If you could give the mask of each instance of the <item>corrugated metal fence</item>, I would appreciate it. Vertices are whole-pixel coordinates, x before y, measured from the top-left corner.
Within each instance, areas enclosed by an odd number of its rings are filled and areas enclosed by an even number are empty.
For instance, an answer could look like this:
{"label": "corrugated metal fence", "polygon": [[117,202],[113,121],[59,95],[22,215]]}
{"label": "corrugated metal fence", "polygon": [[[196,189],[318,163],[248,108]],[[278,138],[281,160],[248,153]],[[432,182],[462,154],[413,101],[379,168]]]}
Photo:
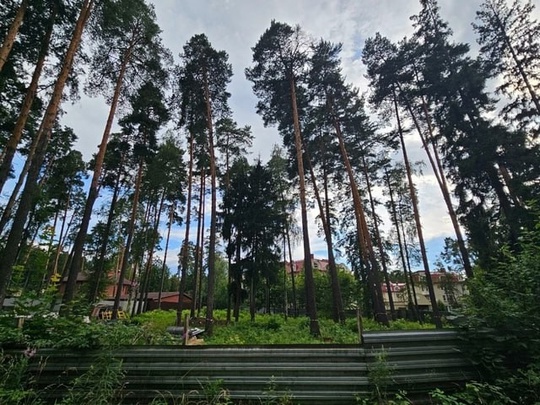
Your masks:
{"label": "corrugated metal fence", "polygon": [[[377,388],[394,392],[404,388],[411,398],[420,398],[436,387],[454,388],[473,378],[473,370],[459,350],[456,332],[447,331],[416,331],[364,333],[364,345],[236,346],[194,346],[190,347],[152,346],[128,347],[115,350],[109,355],[122,361],[124,387],[121,393],[124,403],[149,404],[155,397],[179,404],[178,398],[187,396],[194,400],[204,400],[209,382],[220,381],[219,386],[227,390],[234,401],[259,403],[272,398],[292,397],[295,404],[355,404],[357,396],[367,397]],[[50,399],[61,397],[70,380],[88,369],[100,353],[65,351],[42,349],[35,355],[32,365],[36,388],[42,390]]]}

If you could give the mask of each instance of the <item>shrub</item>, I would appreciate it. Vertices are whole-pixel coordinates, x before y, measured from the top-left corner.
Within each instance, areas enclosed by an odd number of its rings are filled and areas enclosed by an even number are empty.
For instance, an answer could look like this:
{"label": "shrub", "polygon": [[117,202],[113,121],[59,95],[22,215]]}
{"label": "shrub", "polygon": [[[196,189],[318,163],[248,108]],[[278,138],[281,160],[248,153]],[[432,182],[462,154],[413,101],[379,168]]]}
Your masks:
{"label": "shrub", "polygon": [[540,224],[535,230],[524,234],[517,247],[512,250],[505,246],[499,253],[499,261],[492,269],[476,271],[475,278],[468,281],[469,295],[464,302],[464,312],[466,316],[464,324],[464,339],[471,358],[479,367],[486,386],[478,385],[475,389],[485,388],[492,394],[501,390],[513,402],[519,404],[529,404],[538,403],[540,388],[540,339],[540,304],[538,300],[540,292]]}

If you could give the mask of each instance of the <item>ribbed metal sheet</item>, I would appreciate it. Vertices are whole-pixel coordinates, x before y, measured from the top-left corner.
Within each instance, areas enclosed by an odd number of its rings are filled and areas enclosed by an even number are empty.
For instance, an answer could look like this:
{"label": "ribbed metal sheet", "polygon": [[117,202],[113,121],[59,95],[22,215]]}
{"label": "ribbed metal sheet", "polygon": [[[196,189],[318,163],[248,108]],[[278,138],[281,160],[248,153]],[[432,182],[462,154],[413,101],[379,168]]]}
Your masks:
{"label": "ribbed metal sheet", "polygon": [[[179,398],[183,395],[195,399],[204,398],[204,385],[210,381],[222,380],[221,384],[235,400],[251,400],[255,403],[268,396],[271,381],[273,385],[272,395],[279,397],[283,395],[291,396],[295,404],[355,404],[357,395],[364,396],[375,389],[374,372],[385,366],[390,373],[385,385],[390,392],[405,388],[413,396],[421,396],[437,387],[453,387],[470,379],[472,375],[472,368],[459,351],[457,335],[452,331],[419,331],[415,332],[387,332],[365,333],[363,345],[244,346],[232,347],[198,346],[193,347],[149,346],[120,348],[110,355],[121,360],[125,375],[124,380],[123,403],[147,404],[157,397],[168,399]],[[38,389],[45,389],[51,400],[62,396],[63,392],[70,379],[88,369],[99,353],[66,351],[43,349],[38,352],[32,367]]]}

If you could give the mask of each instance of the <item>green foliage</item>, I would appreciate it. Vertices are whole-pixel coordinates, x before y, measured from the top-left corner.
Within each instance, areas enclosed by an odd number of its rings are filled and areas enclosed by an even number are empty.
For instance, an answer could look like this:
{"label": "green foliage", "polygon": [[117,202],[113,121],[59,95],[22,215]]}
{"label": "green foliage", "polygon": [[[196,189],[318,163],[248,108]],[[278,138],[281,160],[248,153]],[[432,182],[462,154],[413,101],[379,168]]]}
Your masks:
{"label": "green foliage", "polygon": [[0,341],[4,344],[8,343],[17,344],[24,342],[24,336],[21,328],[18,328],[17,325],[18,320],[10,314],[2,314],[0,317]]}
{"label": "green foliage", "polygon": [[[217,379],[219,380],[209,380],[201,384],[201,391],[197,390],[193,391],[188,394],[183,394],[178,397],[166,392],[160,392],[157,397],[153,399],[150,405],[211,405],[232,405],[233,403],[227,390],[223,388],[223,380]],[[199,400],[202,396],[205,399]]]}
{"label": "green foliage", "polygon": [[85,404],[108,405],[112,403],[113,399],[117,401],[117,395],[122,386],[121,382],[123,376],[122,365],[122,361],[112,358],[112,354],[104,352],[95,363],[91,365],[88,371],[75,378],[68,390],[66,395],[58,405],[76,405]]}
{"label": "green foliage", "polygon": [[455,394],[448,394],[439,389],[436,389],[430,393],[432,400],[434,400],[436,404],[443,405],[504,405],[517,404],[509,398],[501,387],[484,383],[472,382],[474,383],[468,383],[463,391]]}
{"label": "green foliage", "polygon": [[279,387],[276,381],[274,376],[272,376],[266,388],[263,392],[263,398],[261,398],[260,403],[263,405],[293,405],[293,396],[289,390],[283,391],[285,392],[279,391]]}
{"label": "green foliage", "polygon": [[406,396],[406,392],[400,392],[395,394],[390,398],[377,400],[372,397],[365,397],[361,395],[355,395],[356,404],[361,405],[371,405],[375,404],[384,405],[411,405],[412,403]]}
{"label": "green foliage", "polygon": [[36,347],[70,348],[75,349],[90,349],[102,347],[111,347],[124,345],[147,344],[156,344],[173,343],[173,338],[163,332],[158,333],[135,324],[118,322],[107,323],[94,321],[86,324],[81,318],[69,317],[37,317],[27,320],[24,324],[23,331],[26,343]]}
{"label": "green foliage", "polygon": [[[251,322],[248,314],[244,311],[241,315],[238,323],[227,325],[216,325],[213,337],[205,339],[205,343],[214,344],[318,344],[324,343],[347,344],[357,344],[359,340],[356,319],[347,319],[344,325],[338,324],[329,319],[319,318],[321,333],[321,338],[314,338],[309,331],[309,318],[303,317],[294,318],[290,317],[286,319],[281,315],[262,314],[257,316],[257,322]],[[413,322],[399,320],[391,323],[388,329],[393,330],[433,328],[433,325],[423,325]],[[363,321],[364,330],[380,330],[382,325],[367,319]],[[225,311],[217,311],[218,315],[225,319]]]}
{"label": "green foliage", "polygon": [[[509,366],[517,367],[540,362],[540,314],[538,302],[538,292],[540,288],[540,224],[535,231],[526,233],[521,239],[518,253],[512,253],[508,247],[501,249],[498,264],[487,271],[478,271],[474,279],[469,281],[468,286],[470,293],[465,302],[465,313],[467,317],[467,327],[473,333],[472,340],[481,339],[484,359],[480,359],[492,373],[497,375]],[[492,329],[493,333],[486,334],[483,339],[474,332],[484,328]],[[497,362],[503,368],[495,367]],[[492,353],[487,357],[489,349]]]}
{"label": "green foliage", "polygon": [[28,359],[25,355],[11,355],[0,352],[0,403],[13,405],[24,404],[29,404],[38,405],[42,403],[38,398],[37,394],[32,388],[28,387],[27,375]]}
{"label": "green foliage", "polygon": [[158,333],[165,330],[170,326],[174,326],[176,321],[176,311],[172,310],[153,310],[136,315],[132,320],[132,323],[140,325],[144,325],[144,328],[150,333]]}
{"label": "green foliage", "polygon": [[232,401],[229,394],[227,390],[223,388],[223,380],[210,380],[203,384],[202,385],[202,391],[205,397],[205,404],[214,405],[232,405]]}
{"label": "green foliage", "polygon": [[368,366],[368,375],[370,382],[374,387],[374,396],[377,402],[386,401],[387,397],[387,386],[391,383],[393,371],[387,360],[387,354],[383,347],[382,349],[376,356],[375,362],[372,365]]}
{"label": "green foliage", "polygon": [[356,398],[357,404],[366,405],[370,404],[391,405],[409,405],[412,403],[406,396],[406,391],[400,391],[396,393],[389,393],[387,389],[389,385],[393,382],[393,367],[388,364],[387,359],[387,353],[383,347],[379,353],[377,353],[375,360],[372,364],[368,366],[368,376],[370,383],[374,388],[369,396],[357,395]]}
{"label": "green foliage", "polygon": [[[322,317],[331,317],[332,313],[332,296],[331,279],[329,274],[323,272],[315,271],[313,275],[315,287],[317,308]],[[343,305],[345,309],[354,307],[357,302],[359,295],[361,295],[361,288],[360,283],[356,280],[351,272],[342,269],[338,269],[338,277]],[[301,306],[305,305],[305,278],[303,273],[296,278],[298,298]]]}
{"label": "green foliage", "polygon": [[[232,255],[233,251],[238,253],[233,257],[239,271],[232,272],[235,284],[239,285],[244,281],[250,288],[250,304],[251,314],[254,319],[257,308],[265,308],[269,311],[270,299],[270,286],[275,284],[278,276],[280,253],[277,241],[282,235],[284,224],[284,217],[280,200],[277,180],[270,169],[262,165],[260,161],[251,167],[245,159],[239,159],[233,164],[230,174],[230,182],[224,194],[223,201],[223,236],[228,239],[227,252]],[[258,292],[265,292],[257,301]]]}
{"label": "green foliage", "polygon": [[[237,322],[226,325],[226,310],[214,310],[216,323],[214,329],[213,337],[205,337],[205,342],[209,344],[226,345],[265,344],[318,344],[326,342],[341,344],[355,344],[359,341],[357,324],[355,318],[348,318],[344,325],[338,324],[329,319],[320,318],[321,338],[313,338],[309,332],[309,319],[305,317],[289,317],[285,319],[284,315],[272,314],[259,314],[254,323],[250,319],[249,311],[241,311]],[[176,312],[172,310],[167,311],[157,310],[147,312],[135,317],[132,321],[146,331],[146,335],[162,335],[167,327],[175,324]],[[432,329],[434,325],[401,320],[392,321],[389,327],[383,329],[394,330],[405,330]],[[364,331],[381,330],[381,324],[369,319],[363,319]]]}
{"label": "green foliage", "polygon": [[[87,324],[81,316],[58,317],[54,314],[44,311],[39,311],[25,320],[22,328],[16,328],[16,318],[12,315],[5,315],[0,318],[0,339],[3,343],[24,344],[33,347],[44,347],[82,349],[90,349],[142,344],[150,345],[159,344],[178,344],[178,339],[166,332],[167,327],[176,325],[176,310],[154,310],[137,315],[131,321],[103,322],[92,321]],[[320,319],[321,338],[313,338],[309,331],[309,319],[304,317],[286,318],[282,315],[259,314],[254,323],[250,319],[249,311],[240,311],[239,322],[226,325],[226,310],[215,310],[216,325],[213,336],[205,338],[206,343],[222,345],[269,344],[318,344],[322,343],[355,344],[359,342],[357,324],[354,318],[347,319],[344,325],[338,324],[329,319]],[[397,330],[430,328],[434,326],[402,320],[397,320],[390,324],[389,330]],[[369,319],[363,319],[363,326],[365,331],[381,329],[381,325]]]}
{"label": "green foliage", "polygon": [[[124,345],[147,344],[169,344],[178,343],[170,334],[166,333],[166,327],[174,324],[172,311],[156,311],[153,319],[145,322],[141,320],[120,322],[112,322],[90,321],[81,315],[77,315],[77,310],[72,311],[73,315],[61,317],[50,311],[50,301],[46,296],[38,300],[29,295],[18,300],[16,305],[15,312],[11,314],[4,314],[0,319],[0,341],[4,344],[25,344],[31,347],[41,347],[83,349],[91,349],[103,347],[114,347]],[[160,315],[165,320],[160,321]],[[18,327],[21,322],[23,327]],[[143,314],[140,318],[145,319]],[[165,318],[166,314],[170,318]]]}
{"label": "green foliage", "polygon": [[247,314],[236,323],[226,326],[221,326],[215,325],[213,337],[204,340],[210,344],[277,344],[300,343],[317,343],[317,341],[310,336],[308,326],[310,322],[305,322],[308,318],[289,318],[286,322],[280,315],[269,315],[265,314],[257,315],[257,322],[251,322]]}
{"label": "green foliage", "polygon": [[[540,314],[538,302],[538,292],[540,288],[540,224],[533,232],[524,232],[515,253],[506,247],[500,250],[497,263],[488,270],[478,270],[474,279],[468,281],[469,295],[465,301],[464,310],[465,315],[464,330],[465,347],[471,358],[479,367],[481,374],[487,385],[477,385],[472,387],[481,392],[482,398],[495,398],[490,403],[507,403],[530,404],[539,402],[540,382],[540,339]],[[498,392],[505,395],[503,400],[495,397]]]}

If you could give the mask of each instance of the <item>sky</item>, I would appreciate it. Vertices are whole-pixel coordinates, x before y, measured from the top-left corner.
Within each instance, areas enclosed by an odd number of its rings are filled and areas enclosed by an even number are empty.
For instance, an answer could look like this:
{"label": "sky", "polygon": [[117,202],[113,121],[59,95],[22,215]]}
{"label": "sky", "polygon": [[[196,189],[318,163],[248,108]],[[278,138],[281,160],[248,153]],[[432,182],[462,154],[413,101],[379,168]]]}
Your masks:
{"label": "sky", "polygon": [[[329,41],[342,43],[342,68],[348,82],[354,84],[362,92],[367,91],[367,82],[361,56],[364,41],[378,32],[396,42],[412,32],[410,16],[419,12],[421,3],[417,0],[170,0],[154,0],[156,15],[161,28],[164,45],[170,49],[177,63],[183,46],[194,34],[205,33],[215,49],[227,51],[234,75],[229,88],[231,95],[230,103],[234,119],[241,126],[250,124],[254,137],[251,158],[261,158],[263,162],[267,160],[274,144],[280,144],[281,140],[275,128],[264,128],[261,118],[256,113],[255,107],[257,100],[244,74],[244,69],[252,64],[252,48],[269,25],[272,19],[292,25],[299,24],[306,33],[315,39],[323,38]],[[441,252],[443,237],[452,236],[453,232],[441,195],[434,178],[426,168],[425,175],[415,179],[419,190],[420,212],[431,262]],[[64,106],[66,113],[62,122],[73,128],[79,137],[77,147],[87,160],[97,151],[109,109],[103,99],[83,96],[77,103]],[[454,32],[454,41],[469,43],[474,51],[478,48],[471,25],[481,0],[438,0],[443,18],[448,21]],[[324,241],[316,236],[315,212],[310,213],[312,248],[316,257],[325,258]],[[174,241],[167,262],[171,269],[177,269],[177,240],[182,239],[183,231],[177,228],[173,233]],[[411,138],[407,140],[412,154],[411,160],[426,160],[416,138]],[[298,259],[304,255],[298,245],[293,256]]]}

